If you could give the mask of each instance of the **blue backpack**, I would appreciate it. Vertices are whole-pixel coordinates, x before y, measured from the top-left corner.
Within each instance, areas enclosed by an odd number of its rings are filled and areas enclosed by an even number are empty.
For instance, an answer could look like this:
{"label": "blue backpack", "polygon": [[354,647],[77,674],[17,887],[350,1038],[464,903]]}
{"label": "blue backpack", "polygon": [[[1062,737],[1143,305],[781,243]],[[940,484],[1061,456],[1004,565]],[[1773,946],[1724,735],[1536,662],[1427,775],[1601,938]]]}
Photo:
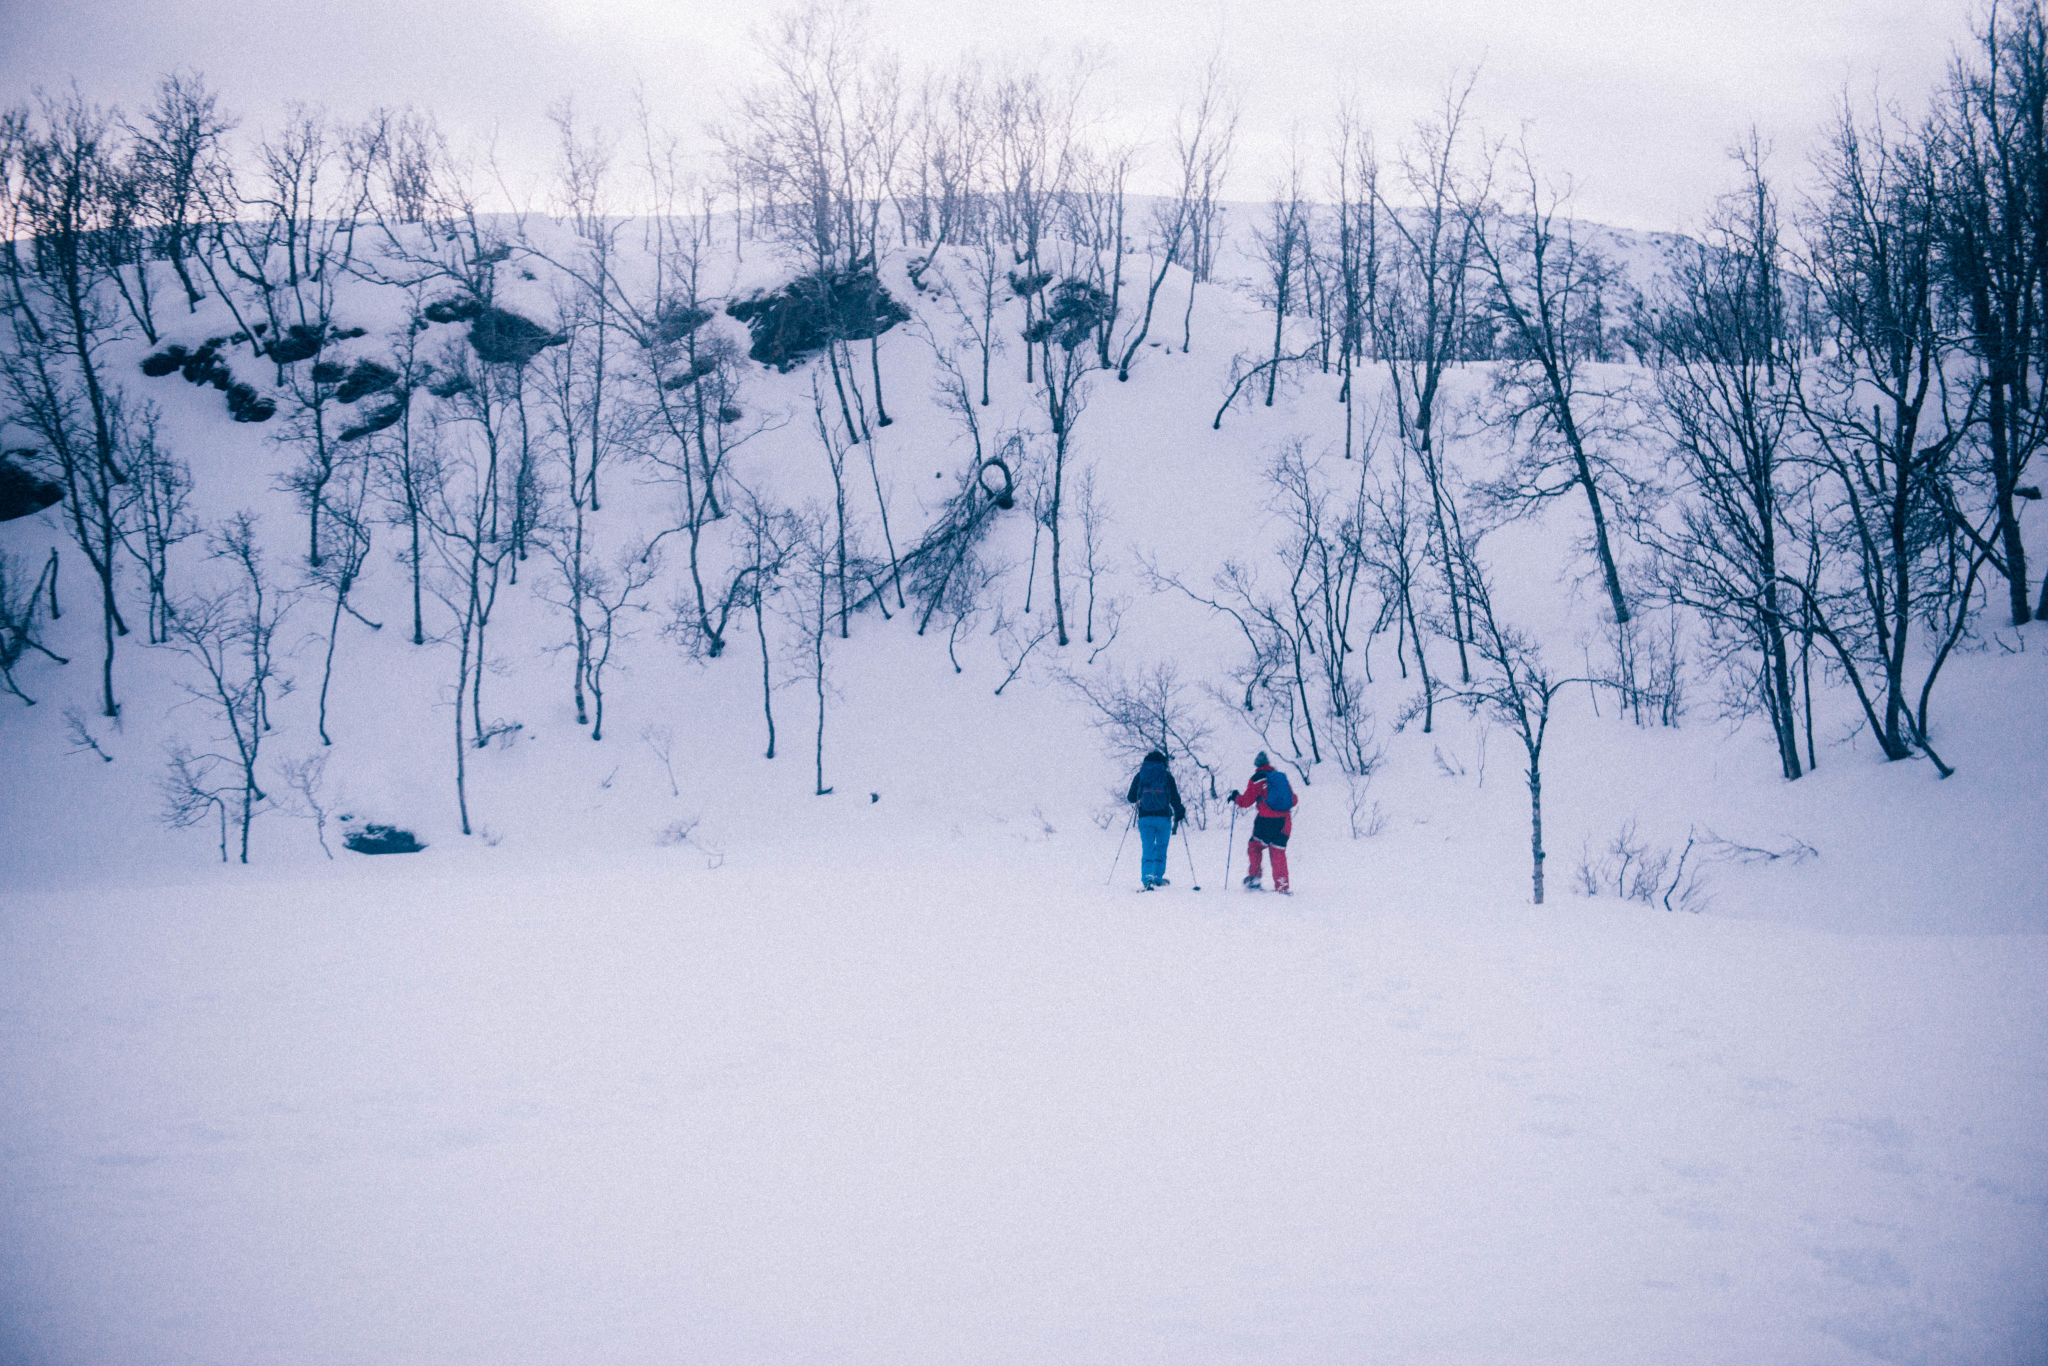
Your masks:
{"label": "blue backpack", "polygon": [[1276,812],[1288,812],[1295,806],[1296,799],[1288,779],[1283,772],[1276,768],[1263,775],[1266,785],[1265,806]]}
{"label": "blue backpack", "polygon": [[1170,814],[1172,809],[1169,785],[1169,774],[1166,765],[1149,762],[1142,766],[1138,779],[1138,812],[1145,815]]}

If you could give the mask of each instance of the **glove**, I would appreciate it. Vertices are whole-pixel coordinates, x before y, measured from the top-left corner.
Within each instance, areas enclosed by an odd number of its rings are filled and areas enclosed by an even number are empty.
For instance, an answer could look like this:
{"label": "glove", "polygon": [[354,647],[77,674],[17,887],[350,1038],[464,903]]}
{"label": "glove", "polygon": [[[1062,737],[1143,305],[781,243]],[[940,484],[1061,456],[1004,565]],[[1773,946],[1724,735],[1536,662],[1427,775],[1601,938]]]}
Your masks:
{"label": "glove", "polygon": [[1238,790],[1233,790],[1228,794],[1228,798],[1233,804],[1238,801],[1240,794]]}

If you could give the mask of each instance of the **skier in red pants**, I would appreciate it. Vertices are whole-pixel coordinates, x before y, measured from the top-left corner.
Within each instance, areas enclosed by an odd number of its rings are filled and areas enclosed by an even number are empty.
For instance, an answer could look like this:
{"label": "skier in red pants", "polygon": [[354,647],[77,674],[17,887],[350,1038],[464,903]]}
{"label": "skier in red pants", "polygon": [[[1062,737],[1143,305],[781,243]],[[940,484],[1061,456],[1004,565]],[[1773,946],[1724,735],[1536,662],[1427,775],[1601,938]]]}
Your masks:
{"label": "skier in red pants", "polygon": [[1271,850],[1274,890],[1286,895],[1290,890],[1286,848],[1291,830],[1291,819],[1296,800],[1287,776],[1273,766],[1263,751],[1254,759],[1255,771],[1243,791],[1230,793],[1230,799],[1240,808],[1256,806],[1257,812],[1247,849],[1249,862],[1243,885],[1251,890],[1260,889],[1264,851]]}

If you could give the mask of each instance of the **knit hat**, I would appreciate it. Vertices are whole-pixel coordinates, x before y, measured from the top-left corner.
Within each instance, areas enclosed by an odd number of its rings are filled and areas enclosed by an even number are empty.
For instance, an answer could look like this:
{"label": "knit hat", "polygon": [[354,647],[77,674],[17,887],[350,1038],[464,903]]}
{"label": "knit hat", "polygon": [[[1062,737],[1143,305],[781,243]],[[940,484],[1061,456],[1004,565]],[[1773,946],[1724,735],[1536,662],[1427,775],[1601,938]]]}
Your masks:
{"label": "knit hat", "polygon": [[1269,757],[1264,751],[1260,751],[1255,757],[1254,762],[1255,769],[1269,767],[1270,763]]}

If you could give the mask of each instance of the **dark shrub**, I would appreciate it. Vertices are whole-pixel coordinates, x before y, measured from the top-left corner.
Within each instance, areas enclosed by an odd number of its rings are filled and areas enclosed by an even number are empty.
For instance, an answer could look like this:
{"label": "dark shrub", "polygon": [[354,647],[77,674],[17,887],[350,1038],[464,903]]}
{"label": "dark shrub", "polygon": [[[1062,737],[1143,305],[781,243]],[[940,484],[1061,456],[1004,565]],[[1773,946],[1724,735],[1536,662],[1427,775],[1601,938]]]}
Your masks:
{"label": "dark shrub", "polygon": [[276,408],[275,399],[261,395],[253,387],[245,382],[237,382],[227,389],[227,404],[233,421],[245,423],[260,423],[268,420],[274,415]]}
{"label": "dark shrub", "polygon": [[267,348],[269,356],[280,365],[294,364],[316,355],[326,342],[324,325],[293,324]]}
{"label": "dark shrub", "polygon": [[232,374],[226,363],[218,357],[213,347],[209,345],[196,352],[189,354],[181,368],[185,379],[194,384],[210,384],[218,390],[226,392],[234,382]]}
{"label": "dark shrub", "polygon": [[336,398],[345,403],[352,403],[364,397],[390,389],[397,379],[396,372],[371,360],[360,360],[349,370],[336,392]]}
{"label": "dark shrub", "polygon": [[318,384],[338,384],[346,372],[343,366],[337,362],[323,361],[315,364],[311,373],[313,381]]}
{"label": "dark shrub", "polygon": [[423,310],[423,315],[427,321],[435,323],[452,323],[471,320],[481,311],[481,305],[473,296],[462,295],[431,301]]}
{"label": "dark shrub", "polygon": [[831,271],[801,276],[777,292],[761,294],[730,304],[726,312],[748,325],[753,341],[749,355],[786,373],[830,342],[871,338],[910,318],[907,310],[889,295],[871,266],[847,271]]}
{"label": "dark shrub", "polygon": [[1039,343],[1049,339],[1069,351],[1076,349],[1111,313],[1109,296],[1093,283],[1078,279],[1066,279],[1053,288],[1043,305],[1046,312],[1025,332],[1026,342]]}
{"label": "dark shrub", "polygon": [[360,830],[348,832],[343,841],[346,848],[367,855],[412,853],[427,847],[417,841],[412,832],[381,824],[369,823]]}
{"label": "dark shrub", "polygon": [[340,434],[340,441],[352,441],[392,426],[406,414],[408,404],[406,395],[400,394],[370,412],[360,423],[344,429]]}
{"label": "dark shrub", "polygon": [[[189,351],[180,345],[169,345],[142,361],[143,372],[153,378],[179,372],[191,383],[211,386],[225,394],[230,415],[236,422],[261,423],[275,415],[275,400],[258,392],[252,385],[235,381],[231,370],[218,353],[227,338],[212,338],[196,350]],[[339,366],[323,365],[315,367],[315,378],[323,382],[333,382],[343,377]]]}
{"label": "dark shrub", "polygon": [[718,361],[710,354],[702,354],[695,358],[685,371],[664,381],[662,387],[671,391],[684,388],[694,383],[717,368]]}
{"label": "dark shrub", "polygon": [[0,457],[0,522],[27,516],[53,505],[61,500],[64,491],[58,484],[35,475],[4,457]]}
{"label": "dark shrub", "polygon": [[141,369],[145,375],[153,378],[166,376],[182,368],[188,353],[185,347],[173,344],[145,358],[141,363]]}
{"label": "dark shrub", "polygon": [[522,366],[547,347],[563,344],[568,339],[563,334],[551,333],[529,319],[502,309],[488,308],[478,313],[471,325],[469,339],[480,358],[489,363]]}
{"label": "dark shrub", "polygon": [[698,329],[714,315],[708,310],[671,300],[662,306],[656,315],[654,329],[654,342],[666,345],[680,342]]}
{"label": "dark shrub", "polygon": [[219,360],[215,347],[209,344],[194,351],[186,353],[179,368],[188,382],[199,384],[214,382],[217,376],[227,373],[225,364]]}

